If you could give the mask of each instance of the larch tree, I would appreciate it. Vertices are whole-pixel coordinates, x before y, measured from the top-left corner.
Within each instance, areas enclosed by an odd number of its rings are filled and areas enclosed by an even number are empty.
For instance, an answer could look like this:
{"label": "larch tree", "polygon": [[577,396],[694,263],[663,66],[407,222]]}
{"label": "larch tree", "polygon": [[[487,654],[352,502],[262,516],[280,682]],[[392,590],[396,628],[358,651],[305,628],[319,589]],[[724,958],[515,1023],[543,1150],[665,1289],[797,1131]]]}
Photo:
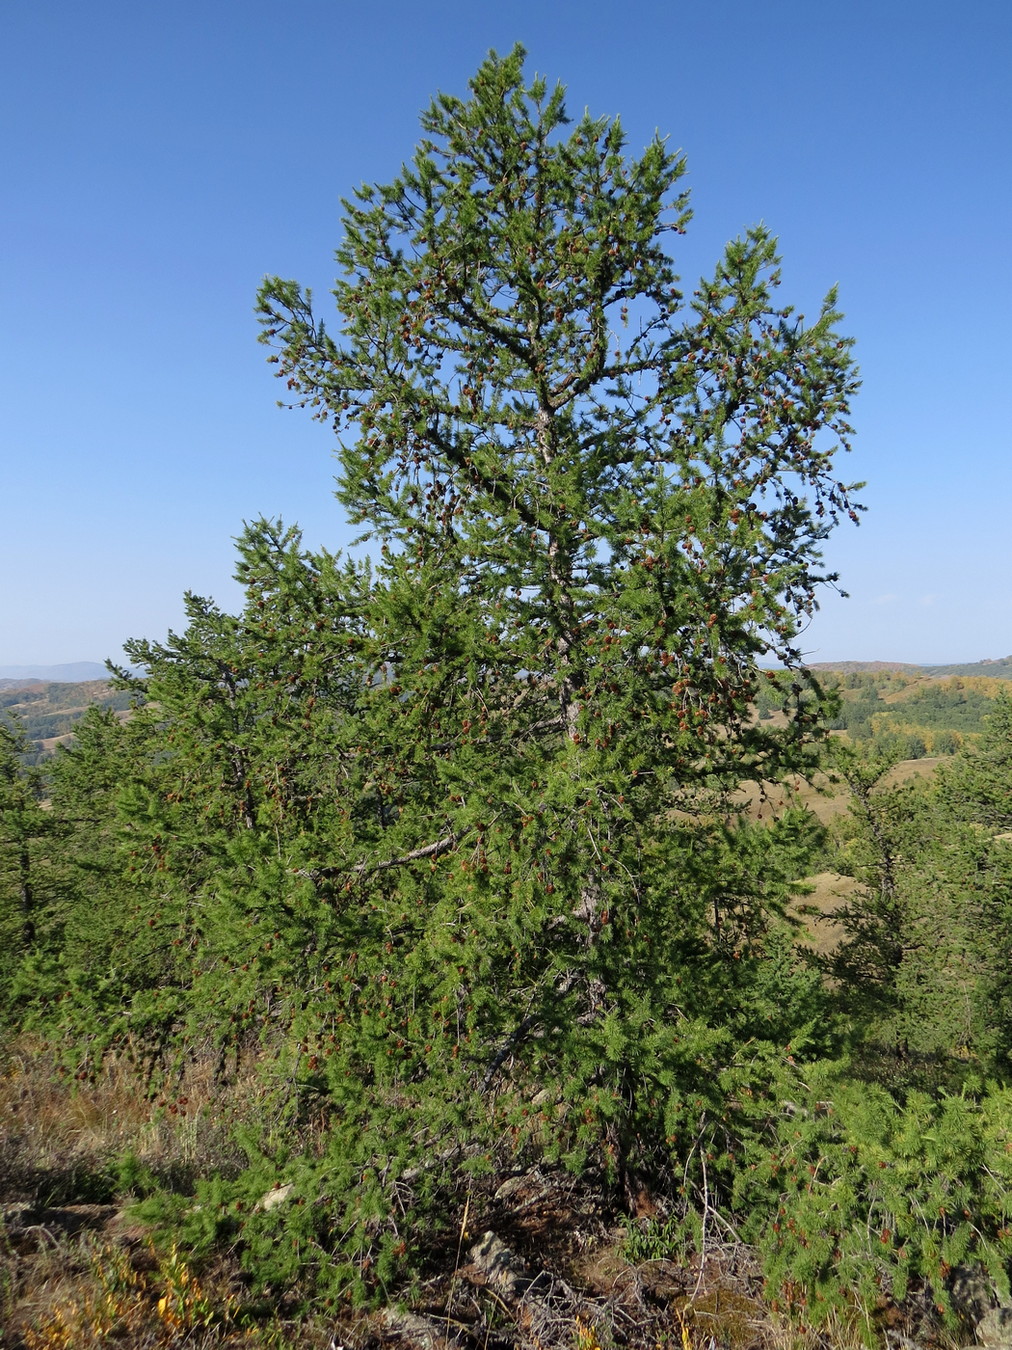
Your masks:
{"label": "larch tree", "polygon": [[53,831],[51,818],[42,806],[43,782],[40,769],[27,763],[33,748],[19,722],[14,717],[0,721],[0,940],[3,956],[0,962],[0,985],[6,1002],[10,997],[9,982],[18,961],[31,951],[36,941],[40,914],[49,898],[53,883],[47,864],[47,842]]}
{"label": "larch tree", "polygon": [[[617,121],[566,118],[562,91],[525,78],[521,49],[481,65],[467,101],[440,95],[423,117],[424,141],[394,183],[362,188],[346,207],[333,335],[297,283],[269,278],[258,297],[264,337],[294,400],[333,423],[340,439],[339,499],[377,548],[369,565],[304,553],[297,532],[256,521],[238,542],[246,605],[235,617],[191,595],[185,633],[127,645],[147,704],[132,721],[140,751],[119,808],[136,925],[158,969],[122,998],[124,1034],[154,1037],[154,1050],[251,1046],[278,1094],[237,1210],[208,1194],[200,1212],[240,1223],[249,1262],[283,1283],[316,1251],[322,1279],[340,1290],[386,1280],[423,1230],[409,1215],[454,1221],[463,1177],[547,1156],[593,1172],[628,1198],[691,1170],[701,1116],[718,1123],[732,1095],[720,1074],[740,1056],[826,1040],[818,981],[796,964],[779,919],[819,835],[800,809],[769,823],[746,819],[736,790],[806,772],[817,756],[819,691],[801,669],[797,641],[825,581],[819,547],[838,519],[857,510],[832,464],[846,440],[855,372],[831,294],[811,325],[774,299],[780,276],[774,240],[761,228],[728,245],[712,277],[684,296],[671,249],[690,221],[681,160],[659,139],[631,158]],[[283,1158],[277,1131],[310,1119],[327,1122],[311,1153]],[[284,1167],[303,1203],[269,1211],[247,1202]],[[777,659],[794,675],[770,677],[787,717],[759,719],[756,696]]]}
{"label": "larch tree", "polygon": [[[334,853],[308,872],[359,925],[384,934],[376,976],[392,1039],[330,1082],[346,1097],[348,1079],[426,1088],[467,1132],[481,1115],[520,1141],[544,1133],[572,1160],[593,1153],[625,1176],[672,1130],[682,1085],[699,1075],[699,1044],[676,1023],[728,1040],[748,1024],[749,988],[770,922],[783,905],[810,826],[790,814],[771,831],[736,821],[726,795],[745,781],[780,780],[811,765],[818,694],[801,670],[797,640],[826,581],[819,548],[836,522],[858,510],[833,461],[849,439],[848,407],[857,379],[831,291],[812,324],[774,298],[780,279],[775,240],[760,227],[728,245],[714,273],[685,298],[672,249],[690,221],[682,160],[659,138],[632,158],[617,120],[566,117],[562,88],[525,80],[522,48],[482,64],[467,100],[440,94],[422,118],[424,140],[393,183],[360,188],[346,205],[333,332],[297,283],[270,277],[258,296],[264,336],[294,402],[333,424],[340,444],[339,500],[378,548],[369,633],[355,640],[369,674],[369,694],[354,736],[373,803]],[[753,716],[765,660],[799,671],[785,693],[786,720]]]}

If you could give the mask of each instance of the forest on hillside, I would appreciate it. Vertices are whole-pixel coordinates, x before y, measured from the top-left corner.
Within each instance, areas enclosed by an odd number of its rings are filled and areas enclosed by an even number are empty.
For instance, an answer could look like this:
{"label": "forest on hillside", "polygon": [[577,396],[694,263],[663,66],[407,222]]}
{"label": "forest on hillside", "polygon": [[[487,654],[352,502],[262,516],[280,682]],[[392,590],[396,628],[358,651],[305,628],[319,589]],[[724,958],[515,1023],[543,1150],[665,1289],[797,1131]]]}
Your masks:
{"label": "forest on hillside", "polygon": [[[814,673],[831,702],[826,711],[826,724],[830,730],[846,732],[850,742],[870,744],[903,760],[950,755],[977,742],[994,710],[994,703],[1008,687],[1002,678],[956,676],[939,678],[889,669],[876,672],[855,672],[825,667]],[[761,687],[756,701],[760,718],[771,718],[777,710],[781,683]]]}
{"label": "forest on hillside", "polygon": [[[674,270],[689,214],[682,159],[659,137],[634,158],[616,120],[566,117],[563,91],[527,77],[519,49],[481,65],[466,100],[439,94],[422,120],[423,140],[392,184],[360,187],[346,204],[331,327],[296,282],[268,277],[257,299],[264,339],[288,400],[333,426],[339,448],[338,497],[370,546],[349,558],[305,549],[297,528],[258,519],[238,539],[239,613],[188,594],[184,631],[129,643],[114,685],[131,707],[91,706],[54,754],[38,761],[15,719],[0,720],[0,1006],[3,1010],[0,1298],[12,1346],[343,1345],[614,1347],[952,1342],[1004,1311],[1012,1252],[1012,844],[1012,699],[999,687],[810,672],[797,645],[827,577],[822,542],[861,510],[840,471],[857,373],[833,292],[809,322],[781,299],[777,243],[763,226],[732,242],[694,290]],[[812,943],[811,878],[830,873],[849,881],[830,943]],[[916,736],[940,763],[921,776],[896,775]],[[817,804],[830,791],[850,804],[830,820]]]}
{"label": "forest on hillside", "polygon": [[35,764],[54,752],[60,740],[72,736],[75,724],[91,706],[101,707],[125,714],[131,706],[132,697],[129,691],[116,689],[106,680],[92,680],[74,683],[11,679],[0,681],[0,719],[29,742],[25,754]]}
{"label": "forest on hillside", "polygon": [[[853,740],[876,740],[881,749],[886,744],[906,758],[949,755],[980,737],[994,700],[1005,686],[1005,676],[927,676],[915,668],[905,671],[857,672],[825,666],[813,671],[825,690],[839,700],[827,723],[832,730],[847,730]],[[72,738],[75,725],[92,705],[107,708],[126,716],[136,696],[128,689],[115,688],[108,679],[68,683],[0,680],[0,718],[26,738],[28,761],[38,763]],[[762,681],[757,692],[756,711],[764,720],[777,714],[791,679],[786,675],[781,682]]]}

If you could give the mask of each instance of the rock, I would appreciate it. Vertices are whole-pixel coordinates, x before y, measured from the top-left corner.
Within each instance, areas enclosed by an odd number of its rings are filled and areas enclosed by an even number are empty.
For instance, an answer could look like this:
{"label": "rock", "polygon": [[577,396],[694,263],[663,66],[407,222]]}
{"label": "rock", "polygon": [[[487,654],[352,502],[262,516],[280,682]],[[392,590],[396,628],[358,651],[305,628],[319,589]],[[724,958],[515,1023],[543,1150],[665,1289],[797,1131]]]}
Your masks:
{"label": "rock", "polygon": [[25,1223],[25,1215],[31,1213],[34,1207],[31,1201],[21,1201],[7,1204],[0,1207],[0,1223],[5,1229],[22,1227]]}
{"label": "rock", "polygon": [[122,1215],[117,1206],[105,1204],[85,1204],[58,1206],[38,1206],[24,1201],[4,1206],[0,1210],[0,1226],[7,1241],[19,1251],[30,1251],[40,1246],[55,1247],[60,1237],[72,1237],[88,1230],[106,1228]]}
{"label": "rock", "polygon": [[460,1344],[450,1332],[448,1321],[438,1322],[434,1319],[409,1312],[388,1308],[383,1312],[383,1319],[388,1333],[424,1350],[450,1350]]}
{"label": "rock", "polygon": [[487,1231],[469,1250],[470,1263],[459,1271],[460,1277],[473,1285],[491,1289],[496,1296],[496,1303],[508,1313],[516,1330],[523,1333],[519,1345],[549,1347],[567,1344],[578,1321],[588,1328],[597,1346],[612,1344],[610,1321],[604,1308],[579,1294],[560,1275],[541,1268],[533,1274],[519,1257],[492,1231]]}
{"label": "rock", "polygon": [[501,1184],[494,1194],[495,1201],[499,1203],[530,1204],[551,1194],[555,1188],[552,1182],[537,1169],[532,1171],[519,1174],[509,1178]]}
{"label": "rock", "polygon": [[994,1308],[996,1300],[993,1282],[980,1265],[961,1265],[953,1268],[947,1281],[947,1285],[953,1308],[965,1324],[976,1325]]}
{"label": "rock", "polygon": [[278,1184],[263,1196],[257,1204],[256,1208],[263,1211],[268,1212],[274,1209],[286,1201],[293,1190],[293,1184],[289,1183],[284,1185]]}
{"label": "rock", "polygon": [[509,1295],[516,1296],[524,1292],[532,1283],[523,1263],[494,1232],[487,1231],[471,1249],[469,1255],[474,1265],[490,1283]]}
{"label": "rock", "polygon": [[1003,1350],[1007,1347],[1012,1350],[1012,1305],[1003,1305],[989,1309],[977,1324],[976,1335],[978,1344],[989,1347],[989,1350]]}
{"label": "rock", "polygon": [[891,1350],[925,1350],[925,1346],[921,1342],[914,1339],[902,1332],[895,1329],[891,1329],[886,1332],[886,1342]]}

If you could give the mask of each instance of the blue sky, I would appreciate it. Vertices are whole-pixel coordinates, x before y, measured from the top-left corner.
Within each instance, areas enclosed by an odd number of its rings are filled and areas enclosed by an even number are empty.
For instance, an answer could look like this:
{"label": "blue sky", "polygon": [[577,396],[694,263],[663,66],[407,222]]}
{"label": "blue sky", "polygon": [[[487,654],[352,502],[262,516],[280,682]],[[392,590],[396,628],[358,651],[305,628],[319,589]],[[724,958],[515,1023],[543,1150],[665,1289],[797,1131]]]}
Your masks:
{"label": "blue sky", "polygon": [[835,281],[864,376],[848,477],[867,479],[865,523],[841,531],[826,551],[851,599],[829,596],[804,640],[812,659],[973,660],[1012,653],[1012,589],[1009,584],[1012,465],[1007,397],[1012,367],[1012,163],[1012,7],[1007,0],[851,0],[831,5],[808,0],[501,0],[391,1],[368,10],[339,0],[125,2],[40,0],[6,7],[0,23],[0,274],[4,304],[0,410],[0,664],[104,659],[129,636],[161,637],[180,622],[185,588],[235,605],[231,536],[261,512],[301,522],[308,544],[338,548],[350,537],[332,493],[330,433],[301,414],[281,411],[251,308],[263,273],[295,277],[326,299],[343,195],[361,180],[387,181],[418,139],[417,114],[437,89],[460,93],[487,50],[524,42],[531,67],[568,85],[570,110],[621,115],[635,151],[659,128],[687,153],[695,216],[678,261],[687,281],[710,269],[726,240],[761,219],[781,237],[785,296],[808,313]]}

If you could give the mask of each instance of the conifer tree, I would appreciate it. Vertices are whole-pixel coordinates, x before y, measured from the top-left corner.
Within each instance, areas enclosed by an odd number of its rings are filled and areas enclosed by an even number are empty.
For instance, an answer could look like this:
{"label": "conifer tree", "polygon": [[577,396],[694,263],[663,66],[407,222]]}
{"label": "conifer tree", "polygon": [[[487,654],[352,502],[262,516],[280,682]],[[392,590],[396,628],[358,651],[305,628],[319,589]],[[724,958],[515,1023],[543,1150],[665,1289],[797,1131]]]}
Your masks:
{"label": "conifer tree", "polygon": [[529,722],[554,713],[567,735],[592,735],[615,720],[596,686],[612,647],[642,713],[664,714],[664,736],[689,733],[680,774],[692,777],[703,744],[707,772],[773,753],[774,736],[727,738],[756,687],[756,657],[772,655],[796,665],[794,639],[815,603],[820,541],[852,503],[832,469],[833,451],[848,438],[847,405],[855,383],[848,342],[837,335],[833,292],[813,325],[772,299],[780,280],[774,240],[761,228],[730,244],[711,281],[702,281],[686,307],[666,242],[683,234],[689,218],[683,163],[657,138],[638,160],[625,157],[621,125],[585,116],[568,135],[562,89],[523,83],[523,52],[489,58],[474,80],[470,102],[440,95],[421,121],[427,137],[393,184],[360,189],[347,211],[335,293],[342,333],[334,340],[296,283],[268,280],[259,297],[265,335],[289,387],[342,435],[338,495],[353,517],[400,557],[400,574],[433,567],[485,624],[485,672],[527,670],[545,695]]}
{"label": "conifer tree", "polygon": [[[211,1040],[223,1050],[262,1041],[270,1029],[285,1025],[313,978],[306,964],[325,943],[328,919],[307,879],[324,855],[341,848],[349,803],[361,799],[346,743],[361,734],[351,714],[368,690],[368,676],[349,642],[360,629],[365,569],[339,566],[327,553],[312,558],[301,547],[300,533],[277,522],[260,520],[247,526],[238,543],[237,578],[246,588],[246,605],[239,615],[226,614],[208,598],[186,596],[187,628],[163,642],[132,640],[125,649],[141,677],[120,670],[118,678],[146,701],[130,722],[135,754],[119,793],[120,845],[133,893],[132,911],[161,974],[149,973],[144,993],[153,1026],[162,1028],[161,1051]],[[142,1019],[134,1006],[131,1028]]]}
{"label": "conifer tree", "polygon": [[146,743],[143,724],[132,717],[127,723],[113,709],[93,706],[75,723],[73,738],[45,763],[48,831],[44,856],[49,883],[45,906],[39,907],[35,941],[17,976],[16,989],[26,1021],[45,1027],[55,1018],[69,1035],[80,1037],[81,1059],[90,1061],[95,1050],[114,1041],[125,1017],[131,1017],[131,995],[157,986],[164,961],[153,932],[147,928],[130,875],[135,848],[120,811],[121,803],[156,751]]}
{"label": "conifer tree", "polygon": [[943,874],[949,891],[959,897],[974,966],[975,986],[972,993],[981,1046],[1005,1075],[1012,1064],[1012,862],[1012,699],[1000,689],[978,742],[967,744],[953,760],[939,769],[939,795],[948,815],[946,834],[951,854]]}
{"label": "conifer tree", "polygon": [[977,743],[971,743],[940,773],[940,785],[942,796],[952,813],[960,819],[976,822],[996,832],[1012,831],[1012,698],[1003,690],[999,690],[992,710],[985,720],[985,728]]}
{"label": "conifer tree", "polygon": [[[281,1260],[271,1226],[294,1224],[297,1249],[325,1251],[339,1232],[347,1264],[327,1266],[338,1285],[404,1257],[403,1231],[383,1216],[456,1195],[462,1169],[498,1168],[535,1154],[591,1166],[633,1196],[643,1176],[667,1176],[691,1112],[727,1113],[718,1073],[743,1039],[820,1044],[820,991],[783,940],[782,914],[819,838],[802,811],[768,826],[745,820],[733,795],[743,782],[779,780],[814,763],[819,692],[801,670],[796,641],[824,581],[819,546],[839,517],[857,510],[833,468],[856,378],[831,294],[813,324],[776,302],[777,249],[765,229],[750,230],[685,301],[669,249],[689,223],[682,162],[660,139],[630,158],[617,121],[566,118],[562,91],[525,78],[522,50],[484,62],[467,101],[440,95],[422,119],[426,138],[394,184],[362,188],[347,206],[333,338],[295,282],[267,281],[259,297],[265,335],[296,398],[333,422],[342,439],[338,496],[378,549],[368,566],[304,553],[296,531],[258,521],[238,541],[246,604],[237,616],[190,595],[184,633],[127,646],[148,703],[131,722],[139,753],[120,799],[136,938],[158,968],[122,990],[121,1023],[163,1050],[255,1044],[278,1092],[274,1121],[326,1115],[327,1146],[293,1167],[315,1204],[245,1220],[249,1259]],[[776,680],[788,718],[759,720],[753,710],[771,657],[793,672]]]}
{"label": "conifer tree", "polygon": [[[758,1243],[772,1290],[810,1317],[855,1306],[835,1289],[840,1269],[871,1306],[884,1282],[944,1282],[954,1265],[979,1261],[1000,1280],[1009,1240],[1005,1097],[892,1100],[886,1090],[838,1081],[831,1011],[815,970],[799,964],[785,910],[823,838],[808,812],[787,808],[771,823],[746,817],[740,787],[788,780],[816,763],[821,690],[801,667],[797,641],[824,582],[819,546],[840,518],[858,510],[834,469],[856,380],[831,293],[813,325],[776,300],[776,245],[764,228],[746,232],[686,301],[672,257],[689,219],[681,162],[660,139],[630,158],[618,122],[566,118],[562,91],[524,77],[521,49],[482,64],[466,101],[440,95],[423,117],[425,140],[397,179],[347,202],[333,337],[294,281],[267,280],[258,299],[266,338],[295,399],[333,423],[341,439],[338,495],[379,553],[361,565],[304,550],[297,530],[258,520],[237,541],[245,604],[235,616],[189,594],[184,632],[126,646],[143,675],[117,674],[141,699],[127,726],[95,712],[53,767],[48,813],[14,737],[0,730],[0,897],[40,1014],[78,1019],[91,1041],[162,1057],[250,1048],[273,1093],[240,1140],[251,1165],[238,1179],[209,1178],[181,1224],[201,1244],[223,1232],[263,1286],[283,1290],[314,1272],[330,1295],[383,1288],[448,1226],[459,1241],[480,1176],[546,1158],[580,1168],[631,1201],[646,1183],[674,1216],[700,1182],[706,1207],[736,1206],[745,1239]],[[1002,703],[978,755],[962,758],[944,788],[965,810],[948,837],[931,794],[889,789],[868,756],[847,761],[862,823],[851,864],[866,886],[835,970],[902,1031],[938,1010],[923,988],[952,953],[964,896],[1002,957],[984,970],[996,1059],[1009,1054],[1008,849],[990,775],[1008,761],[1008,705]],[[57,904],[6,883],[37,870],[36,839],[62,839]],[[298,1127],[312,1118],[311,1148],[298,1152]],[[281,1178],[293,1184],[268,1206],[263,1192]]]}
{"label": "conifer tree", "polygon": [[851,791],[850,820],[836,864],[860,884],[832,917],[845,936],[823,961],[840,997],[868,1044],[888,1051],[946,1060],[954,1048],[972,1045],[976,1029],[975,988],[979,975],[970,956],[972,926],[968,860],[974,851],[973,835],[944,812],[933,783],[922,779],[894,782],[892,774],[901,752],[892,736],[882,745],[835,743],[831,762]]}
{"label": "conifer tree", "polygon": [[38,930],[39,914],[49,898],[51,879],[46,866],[45,841],[52,831],[52,820],[42,807],[43,783],[41,770],[26,763],[32,746],[14,719],[0,721],[0,945],[3,949],[0,964],[0,987],[6,999],[9,995],[9,981],[18,963],[34,946]]}
{"label": "conifer tree", "polygon": [[[318,887],[341,888],[360,961],[374,914],[387,946],[376,972],[397,1036],[382,1058],[369,1051],[368,1082],[446,1079],[437,1095],[459,1118],[480,1088],[524,1138],[524,1102],[540,1091],[578,1107],[559,1147],[603,1149],[620,1170],[657,1140],[691,1052],[672,1049],[671,1020],[688,1017],[724,1037],[751,957],[789,889],[775,867],[747,867],[714,843],[718,820],[734,820],[725,795],[745,779],[772,780],[810,764],[816,710],[800,671],[787,693],[787,727],[752,717],[764,657],[798,667],[797,635],[816,604],[822,539],[854,503],[833,469],[856,379],[831,293],[812,325],[773,299],[780,275],[774,240],[761,227],[736,240],[686,304],[669,250],[689,221],[682,162],[657,138],[639,158],[628,157],[620,124],[587,116],[569,125],[562,90],[524,79],[521,49],[482,65],[467,101],[440,95],[421,120],[426,137],[394,183],[361,188],[347,205],[335,292],[340,328],[333,337],[296,283],[269,279],[259,295],[264,334],[291,392],[340,434],[339,499],[379,546],[368,626],[359,643],[371,679],[357,734],[379,805],[312,875]],[[334,1092],[367,1071],[343,1064]]]}

